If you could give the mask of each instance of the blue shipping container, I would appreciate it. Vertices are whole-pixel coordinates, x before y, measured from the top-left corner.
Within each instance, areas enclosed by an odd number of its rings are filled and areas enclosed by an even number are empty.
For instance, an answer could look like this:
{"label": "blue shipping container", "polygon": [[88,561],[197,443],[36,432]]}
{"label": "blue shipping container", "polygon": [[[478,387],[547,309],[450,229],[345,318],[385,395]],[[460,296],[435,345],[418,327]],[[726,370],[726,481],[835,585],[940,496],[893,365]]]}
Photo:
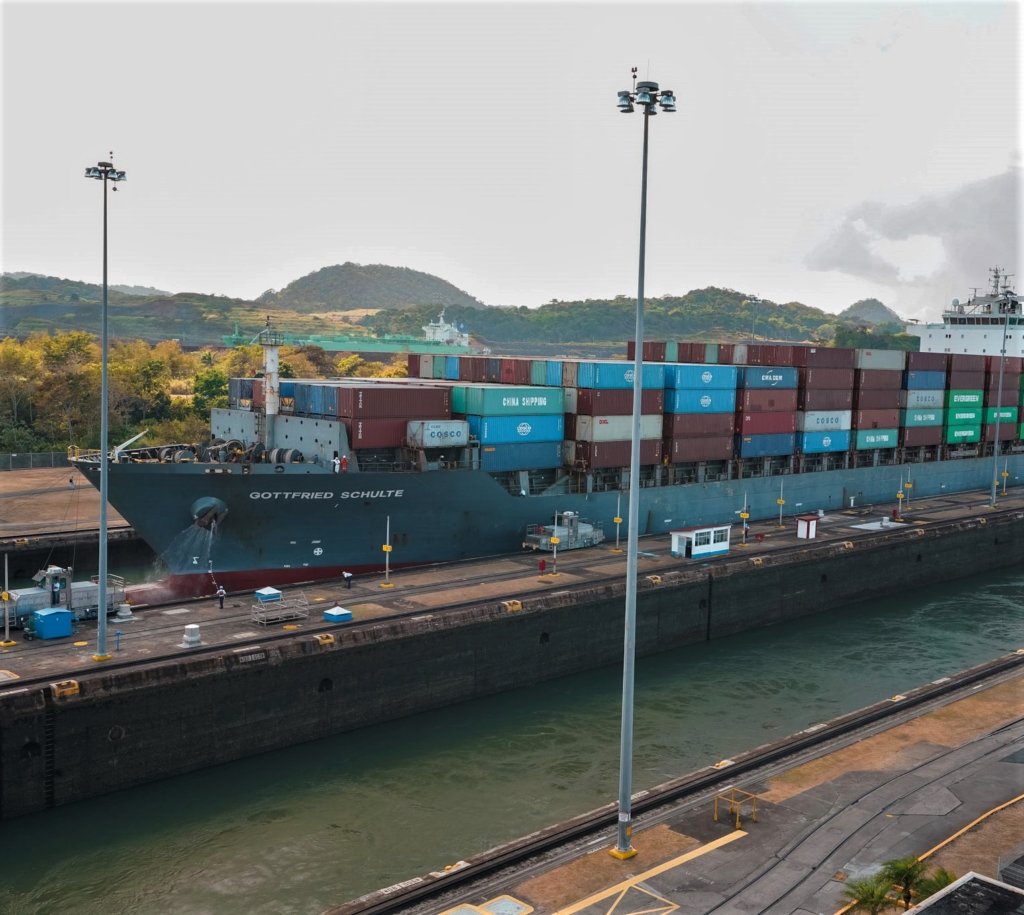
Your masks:
{"label": "blue shipping container", "polygon": [[703,390],[708,389],[721,390],[736,389],[739,371],[736,366],[726,365],[686,364],[678,363],[676,364],[665,364],[665,387],[676,389]]}
{"label": "blue shipping container", "polygon": [[563,364],[561,360],[546,360],[546,371],[545,384],[548,386],[554,386],[558,387],[562,385]]}
{"label": "blue shipping container", "polygon": [[906,371],[904,375],[903,388],[907,390],[941,390],[945,388],[946,382],[946,373],[941,371]]}
{"label": "blue shipping container", "polygon": [[459,380],[459,357],[454,355],[446,355],[445,359],[444,379],[448,380]]}
{"label": "blue shipping container", "polygon": [[794,389],[798,387],[799,373],[797,368],[788,366],[779,367],[757,366],[748,366],[740,368],[740,387],[748,389],[763,389],[767,388]]}
{"label": "blue shipping container", "polygon": [[806,454],[841,452],[849,450],[852,432],[843,430],[829,430],[827,431],[814,431],[799,433],[797,443],[799,451]]}
{"label": "blue shipping container", "polygon": [[552,442],[530,442],[526,443],[482,445],[479,452],[481,469],[490,472],[498,472],[520,470],[533,470],[557,468],[562,464],[563,441]]}
{"label": "blue shipping container", "polygon": [[[576,384],[571,386],[595,389],[631,389],[634,385],[634,362],[614,362],[580,361],[577,368]],[[664,387],[665,367],[664,363],[642,363],[642,388],[647,389]]]}
{"label": "blue shipping container", "polygon": [[735,389],[724,390],[720,389],[696,390],[671,389],[666,391],[664,411],[668,413],[730,413],[736,410],[736,393]]}
{"label": "blue shipping container", "polygon": [[744,436],[737,436],[736,443],[736,452],[741,458],[779,456],[792,454],[795,449],[796,433],[780,433],[778,434],[768,434]]}
{"label": "blue shipping container", "polygon": [[72,635],[72,611],[60,608],[54,608],[35,611],[32,616],[32,625],[36,635],[41,639],[46,639],[64,637]]}
{"label": "blue shipping container", "polygon": [[560,441],[564,439],[564,415],[553,415],[487,416],[467,415],[470,432],[483,444],[507,444],[525,442],[545,442]]}
{"label": "blue shipping container", "polygon": [[289,380],[280,380],[279,385],[279,393],[281,397],[290,397],[294,398],[295,394],[296,382]]}

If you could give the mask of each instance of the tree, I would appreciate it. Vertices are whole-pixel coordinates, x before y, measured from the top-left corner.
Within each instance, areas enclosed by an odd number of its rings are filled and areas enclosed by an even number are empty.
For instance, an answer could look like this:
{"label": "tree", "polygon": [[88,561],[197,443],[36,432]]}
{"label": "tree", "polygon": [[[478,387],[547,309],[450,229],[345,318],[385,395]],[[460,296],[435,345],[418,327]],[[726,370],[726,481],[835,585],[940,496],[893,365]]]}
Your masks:
{"label": "tree", "polygon": [[4,408],[0,416],[4,416],[9,407],[9,418],[12,425],[19,422],[19,408],[28,405],[36,386],[40,363],[39,351],[33,347],[21,343],[15,339],[9,337],[0,341],[0,395],[3,399]]}
{"label": "tree", "polygon": [[228,379],[224,372],[217,368],[209,368],[197,372],[195,377],[193,399],[193,411],[204,418],[212,407],[228,407]]}
{"label": "tree", "polygon": [[919,881],[918,888],[919,899],[923,900],[936,893],[953,883],[957,879],[955,874],[941,867],[931,873],[925,876]]}
{"label": "tree", "polygon": [[882,873],[878,873],[873,876],[849,881],[843,889],[843,898],[852,904],[849,909],[850,912],[863,912],[869,915],[879,915],[887,910],[895,907],[895,901],[890,895],[892,884]]}
{"label": "tree", "polygon": [[898,885],[906,908],[910,907],[913,897],[918,891],[920,883],[924,879],[927,865],[915,856],[909,856],[891,860],[884,863],[881,873],[882,878],[892,884]]}

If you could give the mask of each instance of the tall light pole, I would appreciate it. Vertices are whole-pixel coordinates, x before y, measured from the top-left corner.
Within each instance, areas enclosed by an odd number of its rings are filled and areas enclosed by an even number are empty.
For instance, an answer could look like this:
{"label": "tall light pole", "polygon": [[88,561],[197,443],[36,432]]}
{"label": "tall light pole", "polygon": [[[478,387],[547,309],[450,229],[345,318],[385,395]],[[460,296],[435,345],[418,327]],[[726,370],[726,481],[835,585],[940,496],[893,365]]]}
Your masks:
{"label": "tall light pole", "polygon": [[108,448],[108,300],[107,183],[126,180],[126,172],[115,169],[111,162],[100,162],[95,166],[85,168],[85,177],[103,181],[103,294],[101,316],[101,377],[100,472],[100,519],[99,542],[97,645],[93,660],[98,661],[110,660],[110,656],[107,649],[108,531],[107,502],[109,453]]}
{"label": "tall light pole", "polygon": [[[998,481],[998,459],[1000,451],[999,433],[1000,429],[1000,412],[1002,408],[1002,399],[1007,336],[1010,315],[1017,307],[1016,299],[1008,288],[999,299],[1004,315],[1003,329],[1000,355],[997,398],[997,404],[995,410],[995,421],[993,451],[993,466],[991,490],[990,507],[994,509],[996,505]],[[995,293],[999,294],[997,272]]]}
{"label": "tall light pole", "polygon": [[611,855],[624,860],[636,854],[631,844],[632,827],[631,814],[634,664],[635,660],[640,451],[640,429],[644,331],[643,327],[649,119],[657,114],[658,105],[667,113],[675,112],[676,98],[671,90],[660,90],[656,82],[636,81],[636,67],[632,71],[634,85],[632,89],[618,92],[618,108],[623,113],[632,113],[637,105],[643,110],[643,138],[638,285],[636,316],[629,493],[627,529],[627,571],[625,603],[624,644],[617,841]]}

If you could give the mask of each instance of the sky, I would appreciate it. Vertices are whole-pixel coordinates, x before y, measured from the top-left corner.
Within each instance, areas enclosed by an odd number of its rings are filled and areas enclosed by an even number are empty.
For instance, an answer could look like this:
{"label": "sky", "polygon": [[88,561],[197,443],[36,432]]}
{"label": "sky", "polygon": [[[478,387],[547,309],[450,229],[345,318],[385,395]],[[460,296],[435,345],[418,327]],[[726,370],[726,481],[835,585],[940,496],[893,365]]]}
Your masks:
{"label": "sky", "polygon": [[713,286],[836,312],[863,298],[876,297],[906,317],[936,320],[950,300],[987,286],[989,267],[1023,272],[1021,220],[1021,4],[1014,2],[770,2],[734,3],[512,2],[106,3],[2,2],[2,269],[102,281],[102,184],[84,179],[84,168],[112,155],[128,179],[109,200],[109,282],[253,298],[328,265],[350,262],[408,267],[437,275],[489,305],[536,307],[550,301],[637,295],[643,117],[616,111],[616,91],[631,88],[631,69],[677,94],[678,111],[653,118],[650,127],[645,293],[649,298]]}

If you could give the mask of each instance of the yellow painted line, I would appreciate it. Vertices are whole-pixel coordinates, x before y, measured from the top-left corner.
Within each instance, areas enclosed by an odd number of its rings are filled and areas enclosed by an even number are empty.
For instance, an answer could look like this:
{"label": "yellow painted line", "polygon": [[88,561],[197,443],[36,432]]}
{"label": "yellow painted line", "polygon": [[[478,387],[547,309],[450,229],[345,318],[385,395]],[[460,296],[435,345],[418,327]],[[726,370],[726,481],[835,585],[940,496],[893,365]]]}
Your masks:
{"label": "yellow painted line", "polygon": [[1024,800],[1024,794],[1022,794],[992,809],[981,815],[969,824],[958,831],[931,849],[919,856],[919,860],[924,860],[932,855],[963,834],[970,830],[990,816],[1012,805]]}
{"label": "yellow painted line", "polygon": [[665,862],[627,880],[606,889],[558,911],[555,915],[571,915],[612,896],[619,894],[641,882],[647,880],[689,861],[700,857],[747,835],[744,830],[736,830],[724,836],[678,857]]}

